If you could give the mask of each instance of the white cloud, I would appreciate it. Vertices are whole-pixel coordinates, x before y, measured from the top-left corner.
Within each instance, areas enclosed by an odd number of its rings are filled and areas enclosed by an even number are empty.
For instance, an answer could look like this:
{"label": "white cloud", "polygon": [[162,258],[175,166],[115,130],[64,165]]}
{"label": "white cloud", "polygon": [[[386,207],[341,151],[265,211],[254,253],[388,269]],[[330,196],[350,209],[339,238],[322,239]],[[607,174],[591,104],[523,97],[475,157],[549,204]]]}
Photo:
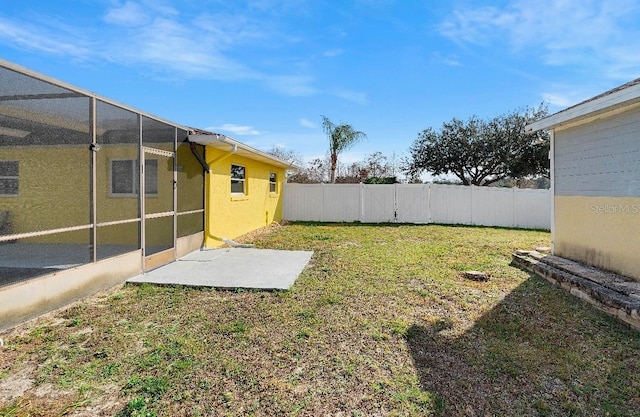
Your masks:
{"label": "white cloud", "polygon": [[569,97],[569,96],[558,93],[546,92],[542,94],[544,101],[549,103],[550,105],[562,108],[570,106],[577,102]]}
{"label": "white cloud", "polygon": [[179,14],[178,10],[172,6],[172,0],[139,0],[144,10],[154,13],[161,14],[167,16],[178,16]]}
{"label": "white cloud", "polygon": [[313,85],[314,80],[310,77],[306,76],[289,75],[283,76],[275,75],[277,76],[266,76],[261,77],[266,83],[269,88],[281,94],[291,96],[307,96],[315,94],[317,91]]}
{"label": "white cloud", "polygon": [[337,48],[335,49],[330,49],[323,52],[323,56],[325,57],[329,57],[329,58],[338,56],[343,54],[345,50]]}
{"label": "white cloud", "polygon": [[612,86],[607,83],[602,84],[600,83],[594,82],[594,84],[586,85],[560,84],[551,85],[546,91],[542,93],[542,99],[550,105],[550,110],[553,112],[572,106],[592,97],[612,87]]}
{"label": "white cloud", "polygon": [[497,48],[503,42],[514,53],[526,54],[533,59],[537,58],[549,65],[577,65],[593,69],[612,78],[622,77],[628,79],[630,74],[638,74],[637,67],[640,61],[637,52],[640,48],[640,32],[635,24],[640,16],[640,6],[637,1],[625,0],[606,2],[595,0],[556,0],[550,1],[528,0],[516,0],[501,8],[493,7],[463,8],[457,9],[437,27],[440,33],[458,43]]}
{"label": "white cloud", "polygon": [[125,65],[132,65],[144,67],[158,74],[221,80],[258,79],[266,77],[230,58],[222,51],[227,42],[216,38],[216,34],[193,30],[176,16],[175,10],[161,4],[141,4],[129,1],[119,8],[108,9],[102,18],[106,25],[91,31],[78,32],[76,26],[49,18],[45,20],[41,19],[26,19],[18,24],[10,20],[0,18],[0,40],[7,44],[45,53],[66,56],[76,59],[115,62]]}
{"label": "white cloud", "polygon": [[214,127],[209,127],[204,130],[213,131],[223,131],[230,132],[235,135],[242,136],[252,136],[259,135],[262,133],[251,126],[243,125],[239,125],[226,123],[220,126]]}
{"label": "white cloud", "polygon": [[127,2],[120,7],[109,9],[104,16],[104,21],[111,24],[126,26],[137,26],[147,24],[150,18],[141,5],[133,2]]}
{"label": "white cloud", "polygon": [[462,66],[462,63],[461,63],[456,55],[448,54],[450,55],[443,55],[437,52],[433,54],[433,59],[437,62],[441,63],[445,65],[454,67],[458,67]]}
{"label": "white cloud", "polygon": [[89,58],[92,54],[92,49],[91,44],[76,33],[73,27],[60,24],[56,22],[56,31],[48,32],[44,32],[40,30],[40,25],[33,25],[26,22],[14,23],[9,20],[0,18],[0,40],[4,39],[5,43],[14,44],[22,48],[43,52],[54,55],[66,55],[78,59],[84,59]]}
{"label": "white cloud", "polygon": [[215,36],[216,40],[221,44],[228,45],[236,45],[242,43],[260,40],[267,38],[274,35],[265,25],[259,21],[255,21],[245,15],[239,15],[222,12],[214,14],[210,13],[205,13],[195,17],[192,22],[195,27],[205,33]]}
{"label": "white cloud", "polygon": [[19,21],[0,18],[0,42],[13,47],[55,55],[97,62],[110,62],[141,68],[160,78],[167,79],[187,79],[192,78],[229,81],[246,80],[255,82],[282,95],[305,96],[316,94],[315,80],[307,75],[291,74],[282,75],[275,70],[264,71],[251,63],[260,61],[238,57],[243,56],[242,47],[247,44],[255,51],[261,47],[272,48],[274,42],[287,41],[289,33],[278,30],[272,19],[276,10],[289,10],[282,5],[268,13],[255,9],[253,5],[243,6],[236,12],[218,11],[213,13],[183,6],[179,12],[164,0],[128,0],[123,2],[110,1],[95,24],[79,30],[76,22],[59,20],[49,16],[21,16]]}
{"label": "white cloud", "polygon": [[364,105],[368,104],[368,99],[366,94],[359,92],[347,90],[334,90],[333,93],[335,96],[343,99],[357,104]]}
{"label": "white cloud", "polygon": [[114,39],[107,47],[113,60],[127,64],[133,64],[160,68],[166,72],[210,79],[229,80],[256,78],[257,74],[243,65],[228,58],[221,52],[215,39],[202,36],[199,40],[178,21],[162,17],[156,17],[149,24],[139,28],[131,29],[132,33],[125,38]]}
{"label": "white cloud", "polygon": [[317,125],[314,123],[305,118],[302,118],[299,120],[300,126],[313,129],[317,128]]}
{"label": "white cloud", "polygon": [[511,13],[500,10],[494,7],[484,7],[475,9],[462,9],[453,11],[453,15],[440,24],[438,28],[440,33],[452,39],[460,42],[478,44],[483,44],[487,42],[491,36],[495,27],[499,28],[513,26],[514,17]]}

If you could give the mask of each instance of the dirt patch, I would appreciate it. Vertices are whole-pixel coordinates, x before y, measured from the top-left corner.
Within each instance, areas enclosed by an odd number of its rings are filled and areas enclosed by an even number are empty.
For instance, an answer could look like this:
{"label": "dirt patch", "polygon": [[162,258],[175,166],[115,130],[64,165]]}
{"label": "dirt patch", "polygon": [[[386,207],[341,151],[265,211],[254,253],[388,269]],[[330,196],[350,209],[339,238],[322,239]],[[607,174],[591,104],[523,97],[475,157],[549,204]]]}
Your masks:
{"label": "dirt patch", "polygon": [[70,417],[85,417],[108,416],[116,415],[125,405],[125,401],[119,395],[119,388],[115,386],[104,387],[107,391],[96,404],[92,404],[83,409],[66,414]]}
{"label": "dirt patch", "polygon": [[33,392],[33,395],[37,397],[56,398],[66,396],[72,393],[68,391],[57,390],[51,383],[46,383],[36,387]]}
{"label": "dirt patch", "polygon": [[250,243],[259,238],[265,237],[269,234],[277,230],[285,225],[285,223],[272,222],[271,224],[261,228],[240,236],[233,240],[242,243]]}
{"label": "dirt patch", "polygon": [[16,371],[11,373],[6,377],[0,381],[0,403],[7,403],[14,399],[22,396],[26,392],[33,387],[34,381],[31,376],[33,371],[38,367],[34,364],[28,362]]}

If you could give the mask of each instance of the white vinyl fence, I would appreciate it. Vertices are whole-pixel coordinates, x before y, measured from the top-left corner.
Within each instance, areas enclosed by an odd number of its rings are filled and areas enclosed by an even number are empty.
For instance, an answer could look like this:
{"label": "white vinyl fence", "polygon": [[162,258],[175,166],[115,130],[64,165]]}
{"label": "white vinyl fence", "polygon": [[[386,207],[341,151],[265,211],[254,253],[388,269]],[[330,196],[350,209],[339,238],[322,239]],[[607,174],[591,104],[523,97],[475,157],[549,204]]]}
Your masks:
{"label": "white vinyl fence", "polygon": [[455,224],[512,227],[538,229],[550,229],[551,194],[549,190],[483,187],[433,184],[394,184],[390,185],[346,184],[308,184],[286,183],[284,190],[284,219],[290,221],[347,222],[378,223],[390,222],[401,223],[424,223]]}

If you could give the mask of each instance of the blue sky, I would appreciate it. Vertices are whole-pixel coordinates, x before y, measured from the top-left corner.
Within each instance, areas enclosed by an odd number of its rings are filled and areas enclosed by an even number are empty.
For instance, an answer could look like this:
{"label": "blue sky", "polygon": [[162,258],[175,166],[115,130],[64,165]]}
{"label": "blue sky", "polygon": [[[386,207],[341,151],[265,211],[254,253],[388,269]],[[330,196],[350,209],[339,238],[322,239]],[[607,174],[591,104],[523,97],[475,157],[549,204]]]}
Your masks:
{"label": "blue sky", "polygon": [[326,155],[329,143],[321,127],[321,114],[365,132],[369,138],[343,154],[340,160],[353,163],[376,151],[398,160],[407,153],[418,132],[428,127],[438,128],[451,118],[492,117],[523,106],[536,106],[545,100],[552,113],[640,76],[640,1],[619,0],[598,1],[586,0],[441,1],[437,0],[219,0],[23,0],[2,2],[0,9],[0,57],[15,63],[177,123],[223,133],[264,151],[276,145],[295,151],[308,160]]}

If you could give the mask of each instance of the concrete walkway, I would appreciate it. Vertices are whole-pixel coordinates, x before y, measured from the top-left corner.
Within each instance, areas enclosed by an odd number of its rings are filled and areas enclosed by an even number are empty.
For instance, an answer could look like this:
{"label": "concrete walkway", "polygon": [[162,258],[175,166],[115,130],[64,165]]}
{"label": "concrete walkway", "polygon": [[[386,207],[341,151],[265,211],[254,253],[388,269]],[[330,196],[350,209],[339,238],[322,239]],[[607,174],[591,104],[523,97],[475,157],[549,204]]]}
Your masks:
{"label": "concrete walkway", "polygon": [[149,283],[165,285],[178,285],[202,287],[259,289],[270,290],[288,290],[293,284],[312,256],[313,252],[305,251],[292,251],[246,248],[225,248],[196,251],[172,263],[127,280],[131,283]]}

